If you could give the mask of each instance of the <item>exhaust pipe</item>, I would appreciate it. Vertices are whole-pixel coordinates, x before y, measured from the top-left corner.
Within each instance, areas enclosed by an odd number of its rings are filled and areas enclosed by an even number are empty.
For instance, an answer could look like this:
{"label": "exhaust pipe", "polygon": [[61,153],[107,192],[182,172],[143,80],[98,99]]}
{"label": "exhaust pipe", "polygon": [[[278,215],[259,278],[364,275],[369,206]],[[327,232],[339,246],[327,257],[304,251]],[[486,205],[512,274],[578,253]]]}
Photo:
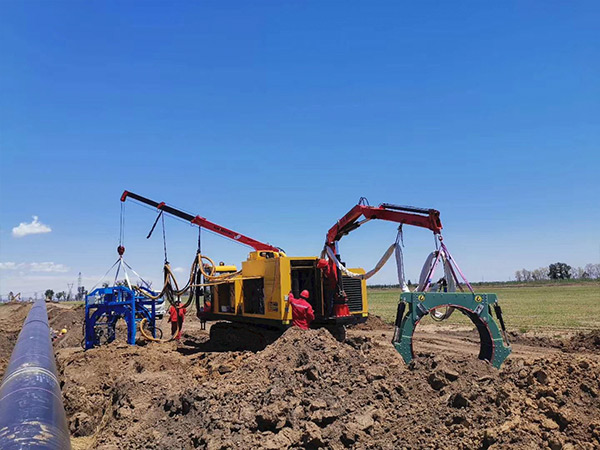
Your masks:
{"label": "exhaust pipe", "polygon": [[0,387],[0,449],[6,450],[29,449],[71,449],[70,439],[55,362],[45,301],[40,299],[34,303],[25,321],[11,356],[10,361]]}

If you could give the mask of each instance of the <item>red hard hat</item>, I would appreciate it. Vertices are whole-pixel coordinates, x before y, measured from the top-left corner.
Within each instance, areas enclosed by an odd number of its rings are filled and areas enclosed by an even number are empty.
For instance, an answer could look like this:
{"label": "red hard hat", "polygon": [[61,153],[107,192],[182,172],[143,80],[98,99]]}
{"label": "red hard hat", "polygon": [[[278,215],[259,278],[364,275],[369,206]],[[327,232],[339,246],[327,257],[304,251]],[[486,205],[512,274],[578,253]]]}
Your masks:
{"label": "red hard hat", "polygon": [[300,297],[305,298],[303,299],[308,299],[309,297],[309,291],[307,290],[303,290],[300,295]]}

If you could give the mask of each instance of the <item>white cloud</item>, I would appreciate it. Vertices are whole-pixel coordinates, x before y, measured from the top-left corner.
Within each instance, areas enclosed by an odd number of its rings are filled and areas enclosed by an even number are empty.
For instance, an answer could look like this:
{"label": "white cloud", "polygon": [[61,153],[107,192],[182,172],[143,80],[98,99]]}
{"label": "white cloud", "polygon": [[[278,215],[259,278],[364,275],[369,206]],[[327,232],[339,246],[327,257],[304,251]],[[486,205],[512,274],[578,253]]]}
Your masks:
{"label": "white cloud", "polygon": [[38,216],[33,216],[33,221],[30,223],[21,222],[17,227],[12,228],[12,236],[18,238],[23,237],[27,235],[34,234],[39,234],[48,233],[52,231],[50,227],[38,221]]}
{"label": "white cloud", "polygon": [[0,262],[0,270],[19,270],[33,272],[44,272],[63,273],[67,272],[71,269],[63,264],[59,264],[52,262],[38,262],[26,263],[4,262]]}
{"label": "white cloud", "polygon": [[185,269],[182,267],[176,267],[172,269],[174,271],[172,272],[176,272],[179,273],[184,272]]}
{"label": "white cloud", "polygon": [[70,268],[62,264],[57,264],[53,262],[42,262],[38,263],[34,262],[30,264],[30,268],[31,272],[57,272],[61,273],[68,272]]}
{"label": "white cloud", "polygon": [[21,269],[25,267],[25,263],[5,262],[0,262],[0,270],[17,270]]}

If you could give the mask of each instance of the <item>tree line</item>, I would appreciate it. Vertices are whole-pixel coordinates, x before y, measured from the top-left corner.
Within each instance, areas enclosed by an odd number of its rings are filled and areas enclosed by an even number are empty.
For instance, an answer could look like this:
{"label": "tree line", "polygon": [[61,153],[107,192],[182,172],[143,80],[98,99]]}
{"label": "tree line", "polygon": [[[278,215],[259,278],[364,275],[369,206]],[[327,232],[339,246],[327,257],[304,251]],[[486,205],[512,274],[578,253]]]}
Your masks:
{"label": "tree line", "polygon": [[537,269],[530,270],[526,269],[517,270],[515,273],[515,280],[518,282],[526,282],[548,280],[581,279],[579,280],[592,279],[600,279],[600,264],[587,264],[583,267],[572,267],[565,263],[558,262],[545,267],[541,267]]}

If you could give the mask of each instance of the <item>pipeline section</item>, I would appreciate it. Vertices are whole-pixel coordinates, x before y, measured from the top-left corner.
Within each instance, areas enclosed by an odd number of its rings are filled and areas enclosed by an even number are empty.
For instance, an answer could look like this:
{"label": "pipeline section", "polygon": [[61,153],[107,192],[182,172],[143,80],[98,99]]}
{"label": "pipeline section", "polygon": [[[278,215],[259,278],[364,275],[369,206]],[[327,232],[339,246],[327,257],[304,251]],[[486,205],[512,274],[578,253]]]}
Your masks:
{"label": "pipeline section", "polygon": [[25,321],[11,356],[10,361],[0,387],[0,450],[33,449],[51,449],[70,450],[71,446],[66,417],[63,404],[60,383],[57,376],[53,347],[51,342],[46,305],[44,300],[38,300],[34,304]]}

